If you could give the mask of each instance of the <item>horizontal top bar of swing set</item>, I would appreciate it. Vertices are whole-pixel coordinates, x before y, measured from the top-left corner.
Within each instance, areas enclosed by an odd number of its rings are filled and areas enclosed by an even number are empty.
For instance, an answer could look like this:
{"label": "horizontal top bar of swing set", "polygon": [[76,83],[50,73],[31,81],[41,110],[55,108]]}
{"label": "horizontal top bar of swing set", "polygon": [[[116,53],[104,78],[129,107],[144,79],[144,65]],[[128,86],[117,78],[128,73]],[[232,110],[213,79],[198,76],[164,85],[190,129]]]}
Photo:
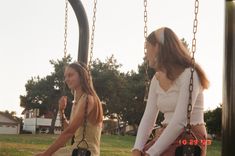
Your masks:
{"label": "horizontal top bar of swing set", "polygon": [[235,0],[224,0],[227,2],[234,1],[235,3]]}

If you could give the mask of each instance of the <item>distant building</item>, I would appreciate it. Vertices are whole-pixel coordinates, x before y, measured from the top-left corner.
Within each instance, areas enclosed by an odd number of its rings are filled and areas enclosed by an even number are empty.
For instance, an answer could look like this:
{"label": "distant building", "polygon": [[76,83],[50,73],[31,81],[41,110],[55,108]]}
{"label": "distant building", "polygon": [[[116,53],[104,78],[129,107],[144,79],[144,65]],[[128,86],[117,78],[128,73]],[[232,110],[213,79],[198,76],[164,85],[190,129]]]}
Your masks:
{"label": "distant building", "polygon": [[133,126],[129,125],[128,124],[121,121],[117,122],[119,121],[117,119],[113,119],[105,118],[103,121],[102,133],[105,134],[125,134],[131,131],[133,131],[134,127],[133,129]]}
{"label": "distant building", "polygon": [[[34,134],[38,132],[39,133],[48,133],[51,126],[52,116],[53,115],[48,114],[38,117],[39,111],[38,109],[32,109],[30,110],[24,110],[22,113],[23,116],[24,114],[23,122],[24,122],[23,126],[23,130],[32,132]],[[61,125],[59,115],[57,115],[57,118],[55,124],[54,133],[56,134],[60,134],[61,132]]]}
{"label": "distant building", "polygon": [[14,117],[10,114],[4,112],[0,112],[0,134],[19,134],[20,132],[20,122]]}

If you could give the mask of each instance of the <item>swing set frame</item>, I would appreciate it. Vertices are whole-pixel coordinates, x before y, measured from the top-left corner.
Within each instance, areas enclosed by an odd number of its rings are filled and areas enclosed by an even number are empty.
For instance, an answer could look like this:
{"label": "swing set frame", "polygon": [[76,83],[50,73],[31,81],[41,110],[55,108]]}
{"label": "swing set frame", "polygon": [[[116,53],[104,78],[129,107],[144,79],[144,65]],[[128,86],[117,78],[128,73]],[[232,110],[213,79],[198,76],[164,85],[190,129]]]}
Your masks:
{"label": "swing set frame", "polygon": [[[225,0],[225,40],[224,63],[223,86],[223,100],[222,123],[222,156],[233,155],[235,154],[235,149],[233,146],[235,135],[234,131],[235,129],[235,94],[234,96],[235,88],[235,77],[232,75],[235,75],[235,63],[233,63],[235,60],[235,47],[233,44],[235,41],[235,29],[230,26],[235,24],[234,11],[235,13],[235,3],[232,8],[228,7],[229,3],[234,2],[234,0]],[[68,0],[74,11],[78,22],[79,30],[78,56],[77,60],[82,62],[86,64],[88,63],[88,59],[89,37],[89,27],[86,12],[80,0]],[[146,28],[145,37],[147,33],[147,26]]]}
{"label": "swing set frame", "polygon": [[86,12],[83,6],[83,5],[80,0],[68,0],[74,11],[78,22],[79,36],[78,51],[78,55],[77,60],[82,62],[86,64],[87,64],[88,60],[88,56],[89,40],[89,28],[87,16]]}

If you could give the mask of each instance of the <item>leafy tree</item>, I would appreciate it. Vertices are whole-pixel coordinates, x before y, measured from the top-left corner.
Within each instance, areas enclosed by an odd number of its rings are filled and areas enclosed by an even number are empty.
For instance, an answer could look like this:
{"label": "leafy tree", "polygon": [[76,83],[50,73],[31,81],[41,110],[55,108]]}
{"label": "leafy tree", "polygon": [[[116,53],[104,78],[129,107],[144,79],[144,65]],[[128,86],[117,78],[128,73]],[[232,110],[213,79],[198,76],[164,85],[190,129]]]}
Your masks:
{"label": "leafy tree", "polygon": [[[49,114],[50,117],[52,117],[52,121],[51,126],[50,133],[53,133],[56,119],[58,111],[58,100],[62,94],[63,92],[63,87],[66,94],[70,97],[68,101],[70,102],[70,106],[72,100],[70,91],[66,88],[64,88],[63,75],[63,70],[65,66],[68,62],[71,62],[71,58],[69,55],[67,58],[60,60],[55,61],[51,60],[50,62],[54,67],[54,72],[44,78],[40,78],[39,76],[31,78],[26,84],[25,86],[26,90],[26,95],[21,95],[20,98],[20,106],[23,107],[28,110],[31,109],[39,109],[39,116],[46,114]],[[70,113],[70,109],[66,110],[66,114]]]}
{"label": "leafy tree", "polygon": [[97,59],[93,62],[91,71],[93,79],[94,86],[96,91],[99,96],[100,99],[104,105],[104,111],[105,115],[109,116],[114,113],[120,114],[120,112],[122,108],[123,102],[122,104],[122,99],[123,93],[125,89],[124,86],[125,83],[124,74],[119,71],[119,69],[121,66],[121,64],[118,64],[116,60],[113,55],[111,57],[106,59],[104,63]]}
{"label": "leafy tree", "polygon": [[[117,119],[129,124],[134,125],[138,125],[140,121],[144,111],[145,107],[144,99],[145,91],[145,64],[139,65],[138,72],[131,71],[126,73],[122,73],[118,70],[122,65],[118,64],[113,55],[111,57],[107,58],[105,62],[102,62],[98,59],[95,60],[92,65],[92,72],[93,80],[96,91],[104,105],[104,111],[106,116],[110,117],[114,114],[117,114]],[[152,78],[154,71],[148,68],[148,73]]]}
{"label": "leafy tree", "polygon": [[7,110],[5,110],[5,114],[15,117],[16,117],[16,111],[12,111],[10,112]]}
{"label": "leafy tree", "polygon": [[182,37],[181,41],[186,48],[190,51],[189,45],[185,39],[183,38]]}
{"label": "leafy tree", "polygon": [[[126,97],[127,101],[128,99],[126,107],[124,107],[125,114],[125,118],[128,122],[130,124],[134,126],[134,128],[137,128],[137,124],[138,126],[143,115],[146,105],[146,101],[144,101],[144,98],[145,94],[148,94],[148,88],[146,91],[146,77],[148,77],[149,81],[151,81],[151,80],[154,75],[155,71],[152,69],[148,68],[147,71],[147,76],[146,74],[146,67],[145,63],[142,63],[142,64],[138,66],[138,72],[135,72],[133,71],[127,74],[126,77],[128,84],[126,87],[127,93],[124,95],[128,96]],[[160,112],[156,122],[158,125],[163,119],[163,114],[161,113]]]}
{"label": "leafy tree", "polygon": [[221,132],[222,116],[222,105],[220,105],[220,106],[213,110],[208,110],[210,111],[205,112],[204,116],[205,120],[208,133],[212,134],[216,134],[217,136],[221,136]]}
{"label": "leafy tree", "polygon": [[[145,109],[144,96],[147,92],[145,92],[145,74],[146,72],[144,63],[138,66],[138,72],[131,71],[126,73],[120,72],[121,63],[119,65],[113,55],[102,62],[98,59],[94,60],[91,67],[91,72],[93,79],[95,89],[103,104],[104,115],[110,117],[116,113],[118,121],[121,120],[129,124],[134,125],[138,125]],[[53,118],[50,131],[52,134],[58,110],[58,106],[57,102],[62,93],[64,87],[63,78],[63,72],[65,64],[71,62],[71,57],[69,56],[64,60],[50,61],[54,68],[54,71],[49,75],[41,79],[39,76],[31,78],[25,85],[26,89],[26,96],[20,96],[20,105],[26,109],[36,109],[36,108],[40,110],[39,116],[50,112]],[[67,117],[69,117],[70,112],[73,98],[68,88],[65,88],[67,97],[68,96],[69,102],[68,106],[65,111]],[[155,71],[148,69],[148,73],[149,77],[152,77]],[[162,118],[158,119],[158,123],[159,122]]]}

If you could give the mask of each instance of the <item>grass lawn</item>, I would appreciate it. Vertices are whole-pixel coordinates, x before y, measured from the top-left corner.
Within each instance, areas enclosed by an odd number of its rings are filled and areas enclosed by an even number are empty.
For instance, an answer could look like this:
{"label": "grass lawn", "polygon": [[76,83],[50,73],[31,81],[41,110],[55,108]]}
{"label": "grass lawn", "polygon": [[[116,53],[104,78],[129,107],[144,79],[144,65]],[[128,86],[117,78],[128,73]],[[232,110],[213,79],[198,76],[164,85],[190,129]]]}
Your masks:
{"label": "grass lawn", "polygon": [[[49,135],[41,134],[33,135],[27,134],[21,135],[0,135],[0,155],[3,156],[31,156],[36,153],[48,147],[48,145],[52,143],[53,141],[57,136],[58,135]],[[101,156],[130,156],[130,151],[134,143],[135,137],[131,136],[127,136],[107,135],[102,135],[101,142]],[[220,156],[221,146],[221,142],[217,141],[212,141],[212,145],[208,146],[208,152],[207,156]]]}

